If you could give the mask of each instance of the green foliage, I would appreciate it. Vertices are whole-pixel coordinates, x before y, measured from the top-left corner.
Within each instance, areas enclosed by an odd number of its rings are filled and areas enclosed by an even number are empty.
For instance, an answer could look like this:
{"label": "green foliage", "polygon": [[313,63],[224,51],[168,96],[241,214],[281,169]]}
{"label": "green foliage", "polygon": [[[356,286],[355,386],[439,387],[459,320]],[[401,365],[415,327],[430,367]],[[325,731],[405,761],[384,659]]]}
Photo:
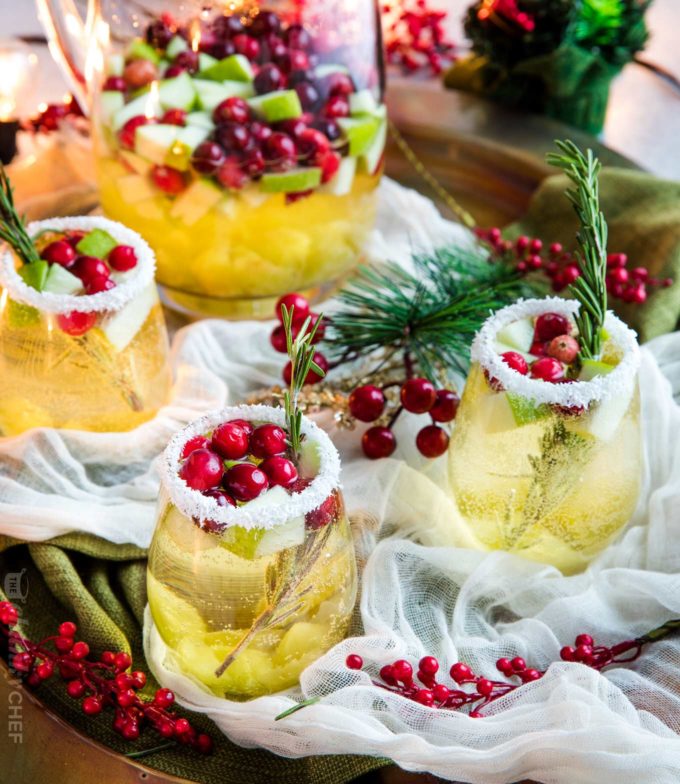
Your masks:
{"label": "green foliage", "polygon": [[24,264],[40,261],[39,255],[31,239],[26,232],[23,219],[19,216],[14,205],[13,192],[8,176],[4,168],[0,163],[0,239],[8,244],[15,252]]}

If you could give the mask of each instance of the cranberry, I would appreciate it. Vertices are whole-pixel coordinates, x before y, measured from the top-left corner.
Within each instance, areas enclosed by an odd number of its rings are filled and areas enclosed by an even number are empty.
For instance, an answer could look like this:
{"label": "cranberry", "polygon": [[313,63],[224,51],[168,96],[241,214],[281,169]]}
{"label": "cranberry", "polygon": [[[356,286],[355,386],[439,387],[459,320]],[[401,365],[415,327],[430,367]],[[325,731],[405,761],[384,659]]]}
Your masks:
{"label": "cranberry", "polygon": [[186,69],[179,65],[173,64],[166,68],[164,73],[164,77],[168,79],[176,77],[186,72]]}
{"label": "cranberry", "polygon": [[328,100],[323,110],[324,116],[331,119],[347,117],[350,114],[349,103],[343,95],[332,95]]}
{"label": "cranberry", "polygon": [[325,135],[331,142],[335,141],[341,137],[342,133],[339,125],[335,120],[323,118],[319,118],[313,122],[313,127]]}
{"label": "cranberry", "polygon": [[544,342],[549,341],[558,336],[570,334],[571,330],[571,325],[567,317],[557,313],[549,313],[540,314],[535,323],[535,340]]}
{"label": "cranberry", "polygon": [[210,736],[204,733],[200,733],[197,737],[195,743],[195,747],[199,752],[199,753],[207,755],[211,753],[213,749],[213,742]]}
{"label": "cranberry", "polygon": [[153,701],[153,704],[161,709],[165,709],[172,705],[175,699],[174,693],[170,689],[164,688],[156,690]]}
{"label": "cranberry", "polygon": [[305,49],[311,45],[312,41],[310,34],[299,24],[291,24],[285,32],[284,35],[286,42],[289,47],[300,50]]}
{"label": "cranberry", "polygon": [[[227,492],[220,488],[213,488],[202,492],[204,496],[212,498],[216,502],[219,507],[236,506],[236,501]],[[223,525],[210,520],[203,520],[203,527],[215,531],[221,531],[224,527]]]}
{"label": "cranberry", "polygon": [[417,414],[427,413],[433,406],[436,401],[436,391],[432,383],[424,378],[414,378],[409,380],[401,387],[400,394],[401,403],[406,410]]}
{"label": "cranberry", "polygon": [[411,665],[408,661],[402,659],[394,662],[392,666],[392,671],[393,677],[399,681],[407,683],[412,680],[413,673],[413,669]]}
{"label": "cranberry", "polygon": [[211,443],[212,449],[222,457],[228,460],[238,460],[244,457],[247,453],[249,445],[249,437],[245,430],[238,425],[231,422],[226,422],[217,427],[213,433]]}
{"label": "cranberry", "polygon": [[259,178],[263,173],[265,169],[265,160],[261,151],[256,148],[245,151],[241,166],[248,177],[255,179]]}
{"label": "cranberry", "polygon": [[297,139],[297,144],[300,154],[304,160],[312,165],[319,165],[330,150],[330,143],[326,136],[321,132],[313,128],[305,128],[299,135]]}
{"label": "cranberry", "polygon": [[421,429],[416,436],[416,445],[421,454],[429,458],[435,458],[441,456],[447,450],[449,443],[449,436],[442,428],[436,425],[430,425]]}
{"label": "cranberry", "polygon": [[101,276],[96,276],[89,279],[85,285],[86,292],[89,296],[103,291],[111,290],[116,287],[116,282],[109,277]]}
{"label": "cranberry", "polygon": [[274,424],[266,424],[256,427],[251,437],[250,448],[252,453],[255,457],[264,458],[281,454],[285,452],[287,445],[286,441],[287,437],[286,432],[280,427]]}
{"label": "cranberry", "polygon": [[281,70],[275,65],[271,63],[264,65],[255,77],[253,85],[258,95],[265,94],[282,88],[285,84],[285,78]]}
{"label": "cranberry", "polygon": [[154,183],[160,190],[169,195],[176,195],[182,192],[186,187],[186,181],[183,173],[177,170],[167,166],[161,166],[155,165],[151,172],[151,177]]}
{"label": "cranberry", "polygon": [[347,96],[355,92],[355,90],[353,82],[349,75],[342,73],[334,73],[327,77],[324,81],[328,96]]}
{"label": "cranberry", "polygon": [[237,97],[230,97],[219,104],[213,111],[213,118],[216,124],[230,121],[241,124],[246,123],[250,116],[250,110],[248,105],[244,99]]}
{"label": "cranberry", "polygon": [[72,267],[76,259],[76,252],[69,242],[65,240],[58,240],[51,243],[42,250],[41,257],[51,264],[55,263],[67,268]]}
{"label": "cranberry", "polygon": [[232,424],[240,426],[246,433],[250,437],[254,431],[255,427],[250,421],[243,419],[228,420]]}
{"label": "cranberry", "polygon": [[427,689],[418,689],[415,694],[415,701],[427,707],[433,706],[434,702],[434,695],[432,691]]}
{"label": "cranberry", "polygon": [[381,389],[373,385],[364,385],[353,390],[349,397],[348,405],[350,413],[358,420],[364,422],[371,422],[379,418],[383,412],[385,405],[385,396]]}
{"label": "cranberry", "polygon": [[124,78],[119,76],[109,76],[105,81],[103,85],[103,91],[116,91],[125,92],[127,88],[126,82]]}
{"label": "cranberry", "polygon": [[233,43],[236,49],[236,52],[245,56],[251,61],[257,59],[260,52],[260,45],[256,39],[246,34],[238,34],[233,39]]}
{"label": "cranberry", "polygon": [[77,628],[75,623],[68,621],[60,624],[58,628],[58,632],[60,636],[64,637],[73,638],[77,632]]}
{"label": "cranberry", "polygon": [[347,669],[358,670],[362,669],[363,665],[363,661],[362,657],[356,654],[351,654],[347,656],[345,664],[346,663]]}
{"label": "cranberry", "polygon": [[308,129],[307,123],[301,118],[296,118],[279,122],[276,127],[278,131],[280,131],[284,133],[297,141],[300,136]]}
{"label": "cranberry", "polygon": [[305,519],[305,525],[307,529],[314,530],[318,530],[330,524],[339,519],[341,512],[341,501],[337,492],[333,491],[320,506],[306,514]]}
{"label": "cranberry", "polygon": [[269,483],[266,474],[260,469],[254,465],[249,463],[240,463],[235,465],[227,471],[224,477],[223,485],[228,492],[237,500],[245,502],[252,500],[257,497],[268,488]]}
{"label": "cranberry", "polygon": [[274,456],[266,458],[261,464],[260,467],[268,477],[271,486],[279,485],[283,487],[288,487],[294,483],[298,477],[298,472],[293,462],[285,457],[279,456]]}
{"label": "cranberry", "polygon": [[531,374],[532,378],[552,383],[560,381],[564,378],[564,368],[561,362],[552,357],[542,357],[534,362],[531,367]]}
{"label": "cranberry", "polygon": [[569,364],[574,361],[579,352],[580,348],[578,341],[569,335],[563,335],[553,338],[548,346],[547,351],[548,356],[552,357],[564,363]]}
{"label": "cranberry", "polygon": [[194,152],[192,158],[192,164],[194,169],[199,173],[209,175],[214,174],[219,167],[225,162],[225,150],[219,145],[210,141],[205,141],[198,146]]}
{"label": "cranberry", "polygon": [[175,108],[166,111],[161,118],[161,123],[179,126],[185,126],[186,122],[187,112],[181,109]]}
{"label": "cranberry", "polygon": [[125,123],[119,132],[119,140],[122,147],[133,151],[135,144],[135,133],[137,128],[150,123],[150,119],[143,115],[139,115],[132,118]]}
{"label": "cranberry", "polygon": [[261,143],[265,142],[273,133],[271,127],[259,121],[254,121],[249,126],[252,137],[256,142]]}
{"label": "cranberry", "polygon": [[479,694],[487,697],[491,695],[493,691],[493,682],[485,678],[480,678],[476,685],[476,689]]}
{"label": "cranberry", "polygon": [[321,158],[320,164],[322,169],[322,175],[321,179],[322,183],[327,183],[334,177],[338,170],[342,159],[339,153],[330,151]]}
{"label": "cranberry", "polygon": [[221,185],[226,188],[233,190],[239,190],[244,186],[247,181],[248,177],[246,173],[243,169],[239,158],[235,156],[229,156],[218,170],[216,176]]}
{"label": "cranberry", "polygon": [[450,676],[456,683],[460,684],[466,680],[470,679],[472,676],[472,672],[469,666],[461,662],[457,662],[450,668]]}
{"label": "cranberry", "polygon": [[565,267],[562,271],[562,281],[565,286],[567,286],[574,282],[581,274],[580,270],[578,266],[574,264],[570,264]]}
{"label": "cranberry", "polygon": [[320,100],[320,95],[314,86],[309,82],[304,81],[295,85],[294,88],[300,100],[301,105],[305,111],[313,111],[319,106]]}
{"label": "cranberry", "polygon": [[215,134],[217,142],[227,151],[235,151],[246,150],[252,142],[252,138],[248,129],[244,126],[232,121],[227,121],[218,125]]}
{"label": "cranberry", "polygon": [[396,440],[394,435],[389,428],[381,426],[375,426],[368,429],[362,436],[362,448],[366,456],[370,459],[378,459],[390,456],[394,451],[396,447]]}
{"label": "cranberry", "polygon": [[537,357],[546,356],[547,352],[547,343],[542,342],[538,341],[534,341],[531,346],[529,353]]}
{"label": "cranberry", "polygon": [[285,134],[280,132],[275,132],[266,140],[264,149],[265,161],[275,169],[283,171],[294,167],[297,161],[297,152],[295,144],[292,139]]}
{"label": "cranberry", "polygon": [[197,73],[199,69],[199,53],[191,50],[187,50],[179,53],[176,57],[173,64],[182,68],[192,75]]}
{"label": "cranberry", "polygon": [[223,474],[223,466],[221,458],[212,449],[200,448],[191,452],[180,469],[179,474],[189,487],[195,490],[203,491],[219,485]]}
{"label": "cranberry", "polygon": [[527,375],[528,371],[528,366],[526,361],[522,355],[517,352],[511,351],[502,353],[501,357],[504,363],[517,372],[522,375]]}
{"label": "cranberry", "polygon": [[143,59],[138,59],[131,62],[126,65],[123,72],[123,79],[128,86],[133,89],[138,89],[144,87],[154,81],[158,78],[158,72],[156,67],[151,61]]}
{"label": "cranberry", "polygon": [[190,454],[198,449],[207,449],[210,445],[210,441],[205,436],[197,435],[186,442],[181,453],[181,458],[186,459]]}
{"label": "cranberry", "polygon": [[146,41],[154,47],[160,49],[165,49],[169,43],[173,36],[173,29],[162,19],[156,19],[148,25],[145,35]]}
{"label": "cranberry", "polygon": [[263,11],[259,12],[253,21],[251,26],[251,30],[255,36],[260,36],[270,34],[277,34],[281,29],[281,22],[278,15],[272,11]]}
{"label": "cranberry", "polygon": [[288,52],[288,50],[282,39],[276,35],[268,35],[260,40],[261,47],[259,61],[263,64],[276,63],[277,67],[285,57]]}
{"label": "cranberry", "polygon": [[57,324],[62,331],[71,336],[76,337],[83,335],[96,325],[97,318],[97,314],[73,311],[66,314],[59,314],[57,317]]}
{"label": "cranberry", "polygon": [[435,657],[431,656],[426,656],[420,659],[419,666],[419,670],[425,674],[434,675],[439,669],[439,662]]}
{"label": "cranberry", "polygon": [[72,267],[72,272],[86,284],[95,278],[101,277],[106,278],[110,277],[110,272],[106,262],[98,258],[90,256],[80,256]]}
{"label": "cranberry", "polygon": [[460,402],[460,398],[454,391],[446,389],[441,389],[436,391],[436,400],[429,413],[433,421],[438,422],[449,422],[455,419]]}
{"label": "cranberry", "polygon": [[219,37],[228,38],[239,34],[244,31],[244,27],[239,16],[237,15],[224,15],[214,20],[212,27],[215,34]]}
{"label": "cranberry", "polygon": [[88,696],[83,700],[82,704],[82,708],[83,712],[87,715],[92,716],[99,714],[102,710],[102,703],[100,699],[96,697],[92,696]]}
{"label": "cranberry", "polygon": [[296,293],[289,293],[281,297],[277,302],[275,308],[276,315],[279,321],[283,324],[283,315],[282,306],[285,306],[288,311],[292,311],[292,324],[301,324],[307,317],[310,313],[310,306],[308,300],[300,294]]}
{"label": "cranberry", "polygon": [[610,253],[607,257],[607,266],[611,268],[614,267],[625,267],[628,262],[628,258],[626,254],[622,253]]}
{"label": "cranberry", "polygon": [[284,73],[290,73],[296,71],[303,71],[308,69],[310,65],[309,59],[306,53],[300,50],[289,50],[284,47],[280,55],[275,56],[275,61]]}
{"label": "cranberry", "polygon": [[443,684],[436,684],[432,691],[435,699],[439,702],[444,702],[451,696],[451,691],[448,687]]}
{"label": "cranberry", "polygon": [[134,268],[137,264],[138,260],[133,246],[118,245],[108,254],[108,262],[112,269],[123,272]]}
{"label": "cranberry", "polygon": [[71,657],[77,660],[86,658],[89,655],[90,649],[88,644],[82,641],[77,641],[74,645],[71,651]]}
{"label": "cranberry", "polygon": [[272,346],[277,352],[285,354],[287,353],[287,341],[283,325],[278,325],[272,332],[270,338],[270,342]]}
{"label": "cranberry", "polygon": [[236,48],[232,41],[226,40],[214,41],[208,46],[207,53],[219,60],[224,59],[236,53]]}
{"label": "cranberry", "polygon": [[[322,380],[328,370],[328,362],[323,354],[319,352],[315,352],[313,356],[313,361],[324,373],[320,375],[312,369],[308,373],[304,380],[304,384],[309,385],[315,384]],[[292,379],[292,366],[290,362],[288,362],[284,369],[283,374],[284,381],[288,384],[290,384]]]}

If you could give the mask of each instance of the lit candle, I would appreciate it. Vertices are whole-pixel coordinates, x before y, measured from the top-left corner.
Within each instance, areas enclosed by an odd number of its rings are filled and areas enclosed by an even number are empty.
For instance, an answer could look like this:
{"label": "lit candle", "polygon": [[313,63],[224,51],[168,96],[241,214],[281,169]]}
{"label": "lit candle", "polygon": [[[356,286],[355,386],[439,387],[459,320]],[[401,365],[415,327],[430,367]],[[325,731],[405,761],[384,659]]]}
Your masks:
{"label": "lit candle", "polygon": [[25,102],[27,95],[32,94],[32,76],[37,64],[37,56],[24,44],[19,41],[12,40],[0,41],[0,160],[4,164],[9,163],[17,152],[16,137],[19,127],[19,113],[20,105]]}

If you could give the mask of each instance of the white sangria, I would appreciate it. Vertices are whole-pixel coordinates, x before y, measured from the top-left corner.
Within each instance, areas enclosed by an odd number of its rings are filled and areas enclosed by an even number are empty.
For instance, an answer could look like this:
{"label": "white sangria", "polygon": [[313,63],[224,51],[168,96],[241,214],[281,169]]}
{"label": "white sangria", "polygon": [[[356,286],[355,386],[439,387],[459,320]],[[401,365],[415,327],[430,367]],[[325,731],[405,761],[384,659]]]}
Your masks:
{"label": "white sangria", "polygon": [[605,318],[601,355],[596,359],[579,359],[579,338],[574,321],[579,303],[556,298],[523,301],[499,311],[486,322],[473,343],[471,369],[459,409],[449,451],[450,479],[457,505],[481,544],[490,549],[504,549],[531,559],[553,564],[567,574],[579,570],[628,522],[637,504],[642,470],[640,404],[637,379],[639,350],[634,333],[610,312]]}
{"label": "white sangria", "polygon": [[75,217],[53,219],[31,224],[24,230],[3,222],[4,236],[23,238],[13,251],[6,250],[0,259],[0,434],[15,435],[34,427],[52,427],[99,431],[125,431],[149,420],[167,401],[171,382],[168,360],[168,337],[154,281],[154,256],[149,247],[136,233],[107,219]]}
{"label": "white sangria", "polygon": [[240,406],[205,416],[174,436],[164,455],[157,525],[149,554],[148,597],[153,620],[170,653],[172,666],[215,694],[233,699],[247,699],[295,686],[303,669],[347,635],[357,593],[357,575],[352,535],[339,488],[339,456],[327,435],[309,420],[302,420],[302,445],[296,457],[291,451],[284,410],[263,406]]}
{"label": "white sangria", "polygon": [[158,260],[158,279],[168,304],[190,314],[224,316],[269,316],[276,298],[291,290],[312,293],[337,280],[356,264],[375,219],[377,185],[382,171],[387,128],[386,109],[382,101],[383,80],[379,21],[373,0],[357,0],[349,10],[344,0],[315,0],[304,4],[274,1],[264,10],[255,1],[245,8],[206,10],[202,3],[167,4],[167,12],[149,21],[140,38],[129,36],[129,27],[111,19],[115,45],[105,52],[93,110],[97,168],[102,204],[106,214],[139,231],[153,247]]}

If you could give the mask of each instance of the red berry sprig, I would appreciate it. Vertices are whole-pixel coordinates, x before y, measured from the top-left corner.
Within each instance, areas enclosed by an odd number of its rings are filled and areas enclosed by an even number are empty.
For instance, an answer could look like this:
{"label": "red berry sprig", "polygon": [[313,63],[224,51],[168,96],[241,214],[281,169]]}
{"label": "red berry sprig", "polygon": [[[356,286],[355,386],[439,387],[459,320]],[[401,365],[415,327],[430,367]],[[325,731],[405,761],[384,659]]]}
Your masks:
{"label": "red berry sprig", "polygon": [[[190,746],[200,753],[208,754],[212,751],[213,743],[209,735],[197,732],[187,719],[176,717],[169,709],[175,698],[173,692],[164,688],[158,689],[152,701],[145,701],[136,693],[146,685],[146,674],[140,671],[129,671],[132,663],[128,653],[104,651],[99,660],[88,660],[90,649],[86,642],[75,639],[77,628],[73,622],[64,622],[58,628],[58,633],[37,643],[30,641],[13,628],[18,622],[17,610],[11,602],[0,602],[0,627],[8,641],[9,661],[13,670],[22,675],[30,686],[36,687],[57,673],[67,682],[66,691],[71,698],[81,700],[81,709],[87,716],[98,716],[107,706],[114,709],[113,727],[125,740],[136,741],[144,724],[151,726],[163,737]],[[54,650],[47,646],[51,642]]]}
{"label": "red berry sprig", "polygon": [[[545,275],[550,282],[553,290],[558,293],[565,289],[581,276],[581,268],[575,255],[565,250],[560,243],[552,243],[546,248],[540,239],[522,235],[513,242],[503,239],[500,228],[494,227],[489,229],[476,229],[477,237],[488,245],[494,258],[514,265],[521,275],[536,273]],[[645,267],[633,267],[627,255],[623,253],[609,253],[607,259],[608,272],[606,278],[607,291],[613,298],[629,304],[638,305],[643,303],[648,299],[650,289],[671,286],[674,281],[670,278],[652,278]]]}
{"label": "red berry sprig", "polygon": [[83,111],[74,96],[69,96],[64,102],[56,104],[50,104],[40,108],[39,112],[33,117],[26,121],[23,125],[24,130],[35,133],[41,133],[46,134],[58,130],[63,122],[69,119],[80,118],[84,117]]}

